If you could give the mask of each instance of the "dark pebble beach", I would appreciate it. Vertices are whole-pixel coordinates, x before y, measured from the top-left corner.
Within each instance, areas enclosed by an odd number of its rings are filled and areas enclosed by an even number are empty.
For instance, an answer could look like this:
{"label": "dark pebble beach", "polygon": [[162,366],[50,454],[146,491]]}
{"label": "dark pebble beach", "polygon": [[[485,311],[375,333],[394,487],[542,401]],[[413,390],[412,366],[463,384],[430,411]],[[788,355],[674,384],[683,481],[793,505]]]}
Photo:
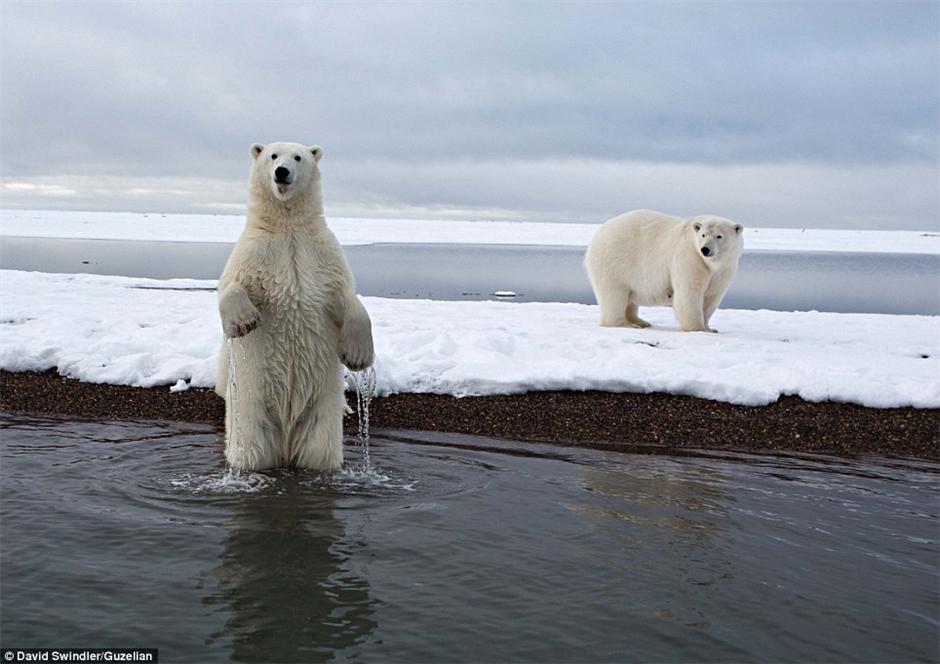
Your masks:
{"label": "dark pebble beach", "polygon": [[[654,452],[661,449],[722,450],[893,456],[940,460],[940,409],[878,409],[836,402],[811,403],[796,397],[785,397],[768,406],[748,407],[680,395],[557,391],[461,398],[428,394],[400,394],[374,399],[369,414],[373,429],[452,432],[512,440],[548,442],[630,452]],[[0,371],[0,408],[4,411],[100,420],[172,420],[216,423],[221,429],[224,421],[224,402],[212,390],[195,388],[173,394],[167,386],[147,388],[93,384],[62,377],[55,370],[39,373]],[[347,432],[355,433],[356,416],[346,418]],[[355,395],[348,399],[354,407]]]}

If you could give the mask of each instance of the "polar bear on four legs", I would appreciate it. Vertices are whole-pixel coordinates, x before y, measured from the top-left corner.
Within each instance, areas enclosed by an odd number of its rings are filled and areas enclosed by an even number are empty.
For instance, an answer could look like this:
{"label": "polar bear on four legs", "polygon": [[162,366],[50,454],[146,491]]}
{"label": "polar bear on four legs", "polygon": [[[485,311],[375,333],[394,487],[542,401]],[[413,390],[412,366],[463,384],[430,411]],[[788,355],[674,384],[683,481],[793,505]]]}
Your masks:
{"label": "polar bear on four legs", "polygon": [[329,470],[339,468],[343,462],[342,419],[346,407],[342,364],[356,371],[370,366],[374,358],[370,318],[354,291],[354,281],[338,241],[324,222],[319,167],[322,151],[319,146],[306,147],[295,143],[252,144],[252,163],[246,226],[231,254],[218,285],[219,310],[226,343],[233,343],[235,390],[230,385],[229,353],[224,345],[220,355],[216,391],[226,399],[226,458],[234,468],[250,470],[289,466]]}
{"label": "polar bear on four legs", "polygon": [[671,305],[683,331],[717,331],[709,328],[709,322],[734,277],[743,247],[742,226],[720,217],[705,215],[686,220],[647,210],[635,210],[610,219],[597,231],[586,252],[585,265],[600,308],[602,326],[643,328],[651,325],[638,316],[638,306]]}

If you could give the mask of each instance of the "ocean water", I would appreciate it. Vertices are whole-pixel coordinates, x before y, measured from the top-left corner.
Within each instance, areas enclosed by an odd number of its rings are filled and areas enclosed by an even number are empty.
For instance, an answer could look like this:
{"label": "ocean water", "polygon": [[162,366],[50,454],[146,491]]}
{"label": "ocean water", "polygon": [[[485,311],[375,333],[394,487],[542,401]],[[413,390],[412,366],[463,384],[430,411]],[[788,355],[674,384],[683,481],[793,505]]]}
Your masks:
{"label": "ocean water", "polygon": [[[159,648],[161,662],[290,661],[474,662],[485,661],[842,661],[865,662],[936,661],[939,652],[940,465],[912,460],[691,452],[624,454],[433,433],[374,431],[371,472],[350,471],[327,475],[293,470],[232,476],[223,468],[221,432],[210,426],[167,422],[81,422],[7,414],[0,417],[0,527],[0,639],[6,648],[66,646]],[[347,440],[350,465],[359,464],[359,448],[354,439]]]}
{"label": "ocean water", "polygon": [[[373,244],[345,248],[360,294],[388,297],[446,299],[494,299],[497,292],[513,293],[512,300],[594,303],[594,297],[582,266],[583,249],[571,247],[417,244]],[[940,315],[940,255],[834,252],[750,252],[743,255],[737,276],[722,304],[725,308]],[[160,279],[179,278],[217,279],[233,245],[209,243],[142,242],[1,237],[0,242],[0,268],[52,272],[120,275]]]}

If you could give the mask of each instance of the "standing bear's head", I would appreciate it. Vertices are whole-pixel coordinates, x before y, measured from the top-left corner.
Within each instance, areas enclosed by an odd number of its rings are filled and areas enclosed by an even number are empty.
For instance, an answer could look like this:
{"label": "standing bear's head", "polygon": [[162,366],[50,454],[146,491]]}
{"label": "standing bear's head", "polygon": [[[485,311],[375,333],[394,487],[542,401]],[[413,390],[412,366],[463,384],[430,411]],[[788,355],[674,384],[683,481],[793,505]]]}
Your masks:
{"label": "standing bear's head", "polygon": [[726,219],[712,215],[702,215],[691,219],[688,223],[688,227],[694,235],[694,244],[706,263],[736,261],[739,257],[743,249],[743,226]]}
{"label": "standing bear's head", "polygon": [[250,152],[253,159],[250,178],[250,186],[252,194],[266,198],[270,197],[284,203],[313,194],[319,198],[319,189],[320,175],[318,165],[323,153],[320,146],[305,146],[299,143],[278,142],[265,145],[258,143],[251,145]]}

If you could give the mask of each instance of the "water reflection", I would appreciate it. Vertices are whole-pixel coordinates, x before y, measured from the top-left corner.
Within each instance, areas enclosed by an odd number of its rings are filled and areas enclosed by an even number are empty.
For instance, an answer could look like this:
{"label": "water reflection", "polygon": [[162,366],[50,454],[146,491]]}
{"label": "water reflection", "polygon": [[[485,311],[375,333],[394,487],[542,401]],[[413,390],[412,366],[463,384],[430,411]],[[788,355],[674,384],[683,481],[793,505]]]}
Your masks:
{"label": "water reflection", "polygon": [[210,643],[218,640],[231,641],[232,658],[238,661],[329,661],[338,652],[362,642],[376,628],[375,601],[370,595],[368,583],[352,571],[350,561],[355,548],[347,545],[345,524],[334,516],[334,497],[279,478],[280,492],[264,495],[244,496],[222,527],[229,532],[219,566],[208,573],[217,579],[217,589],[203,600],[208,605],[226,605],[234,613],[221,632],[213,634]]}
{"label": "water reflection", "polygon": [[571,505],[568,509],[589,521],[591,529],[605,542],[606,565],[623,574],[628,587],[632,579],[643,578],[644,585],[649,584],[649,578],[660,578],[661,587],[686,588],[682,593],[664,592],[652,603],[633,596],[643,611],[658,618],[673,619],[691,628],[709,628],[712,624],[707,614],[710,600],[700,595],[735,577],[729,530],[729,506],[735,498],[721,487],[722,475],[718,469],[699,467],[693,476],[685,477],[680,467],[657,460],[651,467],[634,473],[602,467],[585,467],[577,481],[586,494],[583,502]]}
{"label": "water reflection", "polygon": [[720,473],[709,469],[698,469],[697,478],[712,476],[713,482],[658,473],[640,476],[603,468],[585,468],[579,480],[581,487],[595,496],[603,496],[574,507],[575,512],[597,520],[596,527],[615,534],[629,547],[656,547],[665,543],[684,543],[690,547],[709,547],[712,539],[726,529],[727,505],[733,498],[719,487]]}

